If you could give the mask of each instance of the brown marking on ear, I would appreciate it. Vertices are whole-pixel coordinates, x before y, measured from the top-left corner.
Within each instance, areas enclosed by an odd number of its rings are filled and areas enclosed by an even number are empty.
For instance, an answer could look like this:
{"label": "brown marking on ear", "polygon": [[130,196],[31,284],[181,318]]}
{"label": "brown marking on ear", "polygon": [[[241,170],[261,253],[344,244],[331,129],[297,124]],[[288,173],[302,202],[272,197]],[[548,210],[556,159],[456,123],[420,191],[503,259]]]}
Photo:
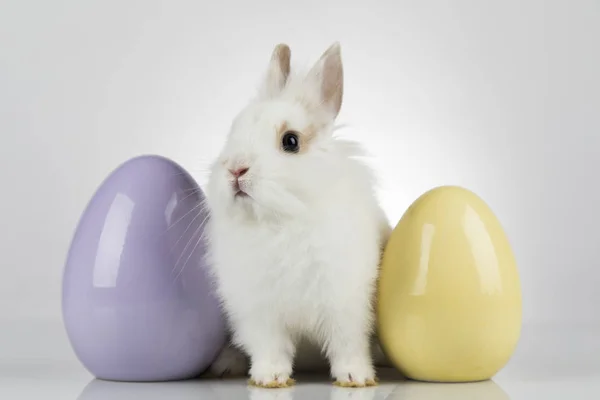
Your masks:
{"label": "brown marking on ear", "polygon": [[272,54],[272,58],[277,60],[279,66],[280,66],[282,74],[284,81],[287,81],[290,71],[291,49],[285,44],[281,43],[276,46]]}
{"label": "brown marking on ear", "polygon": [[267,98],[275,95],[281,91],[286,84],[290,71],[291,50],[286,44],[278,44],[273,50],[269,64],[269,66],[262,89],[262,96]]}
{"label": "brown marking on ear", "polygon": [[[341,56],[341,49],[339,43],[335,41],[322,55],[309,72],[306,78],[308,84],[313,91],[312,95],[308,99],[312,102],[308,105],[313,109],[323,110],[332,115],[335,120],[342,106],[343,92],[343,68]],[[307,99],[303,99],[298,101],[305,103]]]}
{"label": "brown marking on ear", "polygon": [[339,43],[336,42],[325,51],[321,58],[322,63],[323,61],[321,94],[324,102],[331,106],[336,117],[341,108],[343,96],[343,66],[341,58],[341,49]]}

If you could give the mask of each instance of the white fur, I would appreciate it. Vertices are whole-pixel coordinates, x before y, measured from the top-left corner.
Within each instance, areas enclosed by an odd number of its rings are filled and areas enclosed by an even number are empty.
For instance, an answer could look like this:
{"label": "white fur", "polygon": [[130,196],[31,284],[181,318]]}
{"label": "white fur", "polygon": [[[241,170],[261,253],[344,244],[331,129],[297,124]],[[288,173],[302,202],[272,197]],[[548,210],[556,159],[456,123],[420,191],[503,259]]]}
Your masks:
{"label": "white fur", "polygon": [[[222,153],[212,166],[207,192],[211,216],[208,226],[211,260],[219,294],[232,331],[232,343],[250,357],[250,377],[259,384],[286,382],[293,372],[293,363],[300,339],[307,339],[320,346],[331,365],[331,375],[340,382],[354,382],[361,385],[375,378],[370,343],[373,327],[373,300],[381,249],[389,233],[389,225],[375,197],[373,176],[367,167],[355,157],[360,147],[337,139],[332,135],[336,114],[320,96],[319,63],[307,76],[290,77],[279,92],[255,99],[236,117]],[[292,154],[282,152],[277,141],[277,129],[285,121],[289,128],[301,132],[309,126],[318,126],[318,131],[305,152]],[[244,371],[245,359],[231,347],[226,347],[211,369],[218,374]],[[240,185],[251,197],[235,197],[229,170],[244,166],[250,169],[240,180]],[[332,52],[339,57],[339,47]]]}

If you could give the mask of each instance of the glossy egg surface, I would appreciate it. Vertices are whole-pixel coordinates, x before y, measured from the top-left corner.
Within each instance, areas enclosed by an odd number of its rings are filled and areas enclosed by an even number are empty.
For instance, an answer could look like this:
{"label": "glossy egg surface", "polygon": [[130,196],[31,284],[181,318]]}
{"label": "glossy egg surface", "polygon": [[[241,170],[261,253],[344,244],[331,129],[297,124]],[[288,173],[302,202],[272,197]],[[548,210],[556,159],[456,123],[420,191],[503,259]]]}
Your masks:
{"label": "glossy egg surface", "polygon": [[65,326],[71,345],[82,364],[95,376],[102,379],[126,381],[161,381],[191,378],[203,372],[214,359],[224,342],[224,322],[205,263],[204,226],[209,216],[203,206],[203,193],[191,176],[175,162],[158,156],[142,156],[127,161],[108,176],[94,194],[81,217],[70,246],[63,277],[62,307]]}
{"label": "glossy egg surface", "polygon": [[378,330],[384,351],[393,364],[408,377],[416,380],[446,382],[461,382],[487,380],[496,374],[509,360],[518,342],[521,326],[521,292],[518,271],[510,244],[499,221],[484,201],[472,192],[461,187],[445,186],[432,189],[420,197],[410,206],[394,229],[384,251],[378,290]]}

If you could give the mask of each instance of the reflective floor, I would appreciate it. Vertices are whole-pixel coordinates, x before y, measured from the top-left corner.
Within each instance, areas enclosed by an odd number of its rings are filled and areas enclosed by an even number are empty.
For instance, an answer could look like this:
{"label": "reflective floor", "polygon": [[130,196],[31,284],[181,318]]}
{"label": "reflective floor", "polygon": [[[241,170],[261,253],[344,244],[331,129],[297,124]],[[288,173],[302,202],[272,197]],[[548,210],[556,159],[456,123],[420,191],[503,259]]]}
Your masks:
{"label": "reflective floor", "polygon": [[299,375],[296,386],[289,389],[261,389],[248,387],[245,380],[201,380],[166,383],[121,383],[96,380],[82,368],[72,354],[59,325],[39,323],[35,325],[0,325],[0,399],[122,400],[137,399],[142,400],[175,399],[179,400],[198,399],[206,400],[217,399],[287,400],[320,399],[343,400],[405,399],[410,400],[460,400],[578,399],[600,399],[600,329],[596,327],[577,327],[539,326],[525,329],[518,349],[512,360],[492,381],[464,384],[438,384],[407,381],[393,370],[379,370],[380,384],[375,388],[349,389],[332,386],[327,376]]}
{"label": "reflective floor", "polygon": [[293,388],[272,390],[266,389],[249,388],[241,381],[226,383],[206,383],[195,382],[174,385],[170,384],[150,385],[151,386],[118,384],[108,382],[96,381],[91,382],[79,396],[79,400],[90,400],[107,399],[116,400],[140,398],[147,399],[220,399],[224,400],[233,399],[272,400],[321,399],[343,400],[348,399],[362,400],[385,399],[473,399],[477,398],[495,400],[510,399],[504,390],[497,384],[491,381],[467,385],[430,385],[414,383],[384,383],[375,388],[353,389],[336,387],[321,379],[313,379],[307,382],[306,379]]}

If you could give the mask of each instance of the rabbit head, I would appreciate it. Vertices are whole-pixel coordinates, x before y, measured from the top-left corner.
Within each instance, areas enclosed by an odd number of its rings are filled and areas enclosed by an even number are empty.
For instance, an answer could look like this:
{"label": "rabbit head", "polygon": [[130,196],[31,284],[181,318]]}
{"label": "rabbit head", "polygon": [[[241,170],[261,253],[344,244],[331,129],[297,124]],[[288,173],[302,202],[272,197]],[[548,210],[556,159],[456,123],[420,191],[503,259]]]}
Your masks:
{"label": "rabbit head", "polygon": [[234,119],[225,145],[216,161],[212,165],[208,188],[209,203],[215,212],[231,213],[243,217],[260,218],[292,216],[307,212],[311,203],[320,201],[327,190],[344,171],[344,153],[341,142],[333,137],[334,122],[341,108],[343,92],[343,72],[340,45],[336,42],[325,51],[313,67],[306,74],[292,74],[290,70],[291,51],[287,45],[281,43],[275,47],[257,97],[250,102]]}

